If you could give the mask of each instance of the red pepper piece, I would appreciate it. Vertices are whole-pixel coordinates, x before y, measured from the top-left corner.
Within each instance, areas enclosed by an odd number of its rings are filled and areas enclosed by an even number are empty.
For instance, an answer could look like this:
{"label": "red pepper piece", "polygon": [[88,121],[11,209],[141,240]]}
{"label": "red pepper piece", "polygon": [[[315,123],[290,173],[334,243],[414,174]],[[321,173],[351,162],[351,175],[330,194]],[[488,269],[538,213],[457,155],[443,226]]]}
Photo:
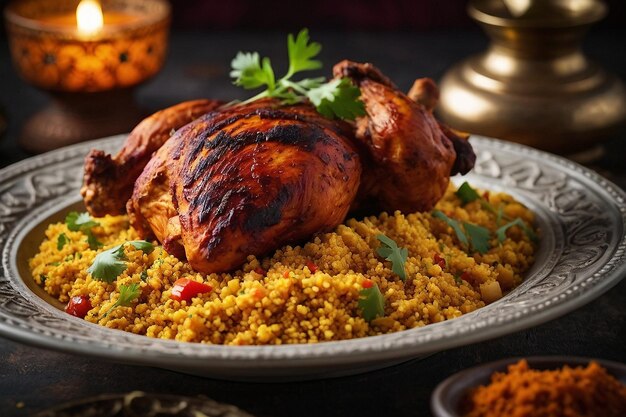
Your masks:
{"label": "red pepper piece", "polygon": [[446,267],[446,262],[445,258],[441,257],[437,252],[434,256],[434,263],[438,265],[443,269]]}
{"label": "red pepper piece", "polygon": [[174,283],[170,297],[171,299],[179,301],[190,301],[194,297],[202,293],[206,293],[212,291],[212,287],[206,284],[201,283],[185,278],[180,278]]}
{"label": "red pepper piece", "polygon": [[284,271],[283,276],[285,278],[289,278],[290,271],[289,270],[285,270],[287,271]]}
{"label": "red pepper piece", "polygon": [[266,275],[266,271],[262,268],[260,267],[258,267],[254,269],[254,272],[260,275],[264,276]]}
{"label": "red pepper piece", "polygon": [[471,278],[471,276],[469,272],[468,271],[464,271],[461,275],[460,277],[462,280],[469,281]]}
{"label": "red pepper piece", "polygon": [[306,264],[311,273],[315,273],[318,269],[318,266],[311,261],[307,261]]}
{"label": "red pepper piece", "polygon": [[79,318],[84,318],[92,307],[88,296],[83,295],[72,297],[68,303],[65,308],[65,312]]}
{"label": "red pepper piece", "polygon": [[372,280],[366,279],[368,280],[363,281],[362,286],[367,289],[368,288],[372,288],[374,284]]}

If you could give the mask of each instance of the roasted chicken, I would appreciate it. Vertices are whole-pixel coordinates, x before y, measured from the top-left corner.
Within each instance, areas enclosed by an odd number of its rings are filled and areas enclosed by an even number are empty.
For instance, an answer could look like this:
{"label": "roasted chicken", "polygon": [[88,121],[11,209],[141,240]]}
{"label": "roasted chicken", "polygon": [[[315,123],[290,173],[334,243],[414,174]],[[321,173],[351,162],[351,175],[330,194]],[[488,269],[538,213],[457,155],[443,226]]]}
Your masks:
{"label": "roasted chicken", "polygon": [[[358,201],[378,210],[411,212],[431,210],[443,195],[448,186],[450,174],[465,173],[472,167],[475,156],[469,144],[459,154],[455,150],[453,133],[444,131],[431,112],[438,99],[438,90],[432,81],[425,79],[416,81],[413,88],[414,100],[404,94],[373,65],[357,63],[345,60],[335,65],[333,72],[336,78],[349,77],[360,89],[367,115],[356,120],[355,138],[367,149],[363,156],[370,161],[365,165]],[[420,89],[418,94],[417,86],[429,86]]]}
{"label": "roasted chicken", "polygon": [[135,181],[142,171],[152,156],[167,140],[173,131],[187,124],[202,115],[219,107],[222,103],[215,100],[202,100],[184,102],[158,112],[145,119],[130,133],[122,150],[114,158],[100,150],[93,150],[86,156],[84,179],[81,195],[88,210],[92,215],[99,217],[109,214],[121,214],[125,212],[126,203],[131,196]]}
{"label": "roasted chicken", "polygon": [[137,180],[133,195],[128,204],[131,224],[145,236],[152,230],[168,252],[180,257],[185,257],[194,269],[207,272],[227,271],[243,263],[248,255],[264,253],[269,249],[305,239],[317,232],[331,230],[343,221],[356,194],[361,176],[361,164],[353,143],[341,132],[349,127],[325,119],[309,105],[285,106],[274,100],[264,100],[209,113],[179,130],[157,153]]}
{"label": "roasted chicken", "polygon": [[[87,208],[93,215],[118,214],[125,203],[132,224],[143,238],[156,237],[168,252],[189,262],[194,269],[206,273],[227,271],[239,267],[249,255],[262,255],[287,244],[302,242],[315,233],[332,229],[342,222],[350,210],[376,212],[382,210],[411,212],[431,209],[444,193],[451,174],[467,172],[473,165],[475,157],[466,137],[438,123],[431,112],[438,98],[436,86],[428,79],[417,80],[408,97],[372,65],[343,61],[334,67],[335,77],[349,77],[360,89],[366,115],[351,123],[324,118],[308,103],[285,105],[273,99],[258,100],[248,104],[221,107],[218,101],[187,102],[155,114],[132,132],[120,153],[115,158],[95,150],[87,156],[85,182],[82,190]],[[143,124],[160,126],[151,133]]]}

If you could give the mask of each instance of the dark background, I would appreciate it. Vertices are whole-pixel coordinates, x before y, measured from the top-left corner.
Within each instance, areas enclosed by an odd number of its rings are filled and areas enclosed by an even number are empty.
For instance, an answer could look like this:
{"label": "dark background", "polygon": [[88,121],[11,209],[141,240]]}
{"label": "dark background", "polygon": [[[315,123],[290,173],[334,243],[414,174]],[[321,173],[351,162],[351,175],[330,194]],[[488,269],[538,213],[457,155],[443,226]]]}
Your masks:
{"label": "dark background", "polygon": [[[429,397],[436,384],[453,373],[478,363],[514,356],[568,354],[626,362],[626,282],[622,282],[606,294],[588,305],[557,320],[500,338],[437,353],[427,358],[375,372],[349,377],[299,383],[267,384],[237,383],[194,377],[154,368],[132,366],[38,349],[0,338],[0,416],[23,416],[60,403],[105,393],[121,393],[138,390],[196,396],[202,395],[239,406],[259,416],[273,417],[314,416],[429,416]],[[466,1],[456,0],[339,1],[325,0],[316,2],[223,0],[219,1],[179,0],[172,2],[174,15],[169,57],[162,71],[154,79],[137,89],[138,100],[148,110],[155,110],[182,100],[198,97],[236,98],[246,93],[230,85],[227,65],[238,50],[256,50],[271,57],[276,66],[284,65],[285,34],[309,26],[313,40],[323,43],[322,59],[326,64],[325,75],[333,63],[344,58],[373,62],[405,90],[417,76],[428,76],[439,79],[450,66],[469,55],[484,50],[488,40],[465,13]],[[0,30],[0,106],[4,106],[10,128],[0,140],[0,168],[28,156],[17,148],[17,137],[24,121],[48,102],[48,96],[20,81],[11,66],[4,30]],[[592,28],[585,42],[585,50],[590,57],[626,80],[626,1],[609,0],[609,17]],[[606,153],[594,168],[626,188],[625,152]],[[622,134],[607,139],[614,144],[623,144],[626,137]],[[4,7],[6,0],[0,0],[0,7]]]}

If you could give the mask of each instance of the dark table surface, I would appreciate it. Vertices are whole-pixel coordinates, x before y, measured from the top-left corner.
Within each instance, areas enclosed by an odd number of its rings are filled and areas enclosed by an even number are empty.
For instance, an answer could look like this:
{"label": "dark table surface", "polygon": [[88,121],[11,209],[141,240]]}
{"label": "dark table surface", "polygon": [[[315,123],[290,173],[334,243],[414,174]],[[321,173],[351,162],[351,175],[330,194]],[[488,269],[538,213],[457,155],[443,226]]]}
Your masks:
{"label": "dark table surface", "polygon": [[[550,355],[578,355],[626,362],[626,282],[623,281],[604,295],[587,305],[563,317],[533,328],[488,341],[437,353],[429,357],[371,373],[334,379],[296,383],[238,383],[195,377],[155,368],[131,366],[43,350],[0,338],[0,416],[23,416],[63,402],[106,393],[123,393],[135,390],[186,395],[203,395],[219,401],[234,404],[258,416],[430,416],[429,401],[433,388],[447,376],[472,365],[513,356]],[[176,34],[171,38],[171,52],[165,68],[155,79],[139,89],[137,98],[147,110],[156,109],[187,99],[198,97],[237,98],[242,93],[228,82],[228,63],[237,50],[258,50],[270,56],[279,66],[284,53],[284,34],[234,33]],[[438,79],[449,66],[460,59],[485,48],[486,40],[479,32],[460,31],[443,33],[367,34],[316,33],[312,36],[324,44],[323,61],[329,63],[345,58],[374,62],[401,87],[407,89],[417,76],[428,76]],[[0,168],[29,156],[17,147],[19,131],[25,120],[47,102],[47,97],[19,80],[10,65],[7,43],[5,39],[0,45],[0,104],[8,115],[9,129],[0,140]],[[594,32],[589,35],[585,46],[590,56],[626,80],[625,33]],[[592,167],[626,189],[626,135],[607,139],[604,155]]]}

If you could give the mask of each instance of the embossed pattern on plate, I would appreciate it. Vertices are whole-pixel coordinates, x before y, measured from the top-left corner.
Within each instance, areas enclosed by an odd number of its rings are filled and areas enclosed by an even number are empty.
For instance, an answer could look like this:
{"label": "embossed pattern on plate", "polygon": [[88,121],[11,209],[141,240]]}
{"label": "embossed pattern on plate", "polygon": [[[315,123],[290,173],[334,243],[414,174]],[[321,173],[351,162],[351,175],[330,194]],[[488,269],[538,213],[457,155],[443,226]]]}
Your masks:
{"label": "embossed pattern on plate", "polygon": [[19,250],[28,231],[50,216],[63,211],[78,201],[84,155],[93,147],[115,152],[125,137],[119,136],[72,146],[26,160],[0,171],[0,251],[2,258],[0,269],[0,334],[27,343],[68,352],[139,364],[159,366],[197,374],[235,379],[246,378],[262,379],[277,376],[303,378],[362,371],[434,352],[499,336],[533,326],[562,315],[590,301],[617,283],[626,274],[626,193],[591,171],[564,159],[522,146],[483,137],[471,138],[479,159],[472,173],[455,181],[467,180],[475,186],[509,193],[535,211],[543,235],[536,262],[522,285],[497,302],[456,319],[396,333],[359,339],[308,345],[252,346],[237,347],[197,344],[155,339],[101,327],[67,315],[34,293],[25,283],[30,277],[20,275],[18,261]]}

